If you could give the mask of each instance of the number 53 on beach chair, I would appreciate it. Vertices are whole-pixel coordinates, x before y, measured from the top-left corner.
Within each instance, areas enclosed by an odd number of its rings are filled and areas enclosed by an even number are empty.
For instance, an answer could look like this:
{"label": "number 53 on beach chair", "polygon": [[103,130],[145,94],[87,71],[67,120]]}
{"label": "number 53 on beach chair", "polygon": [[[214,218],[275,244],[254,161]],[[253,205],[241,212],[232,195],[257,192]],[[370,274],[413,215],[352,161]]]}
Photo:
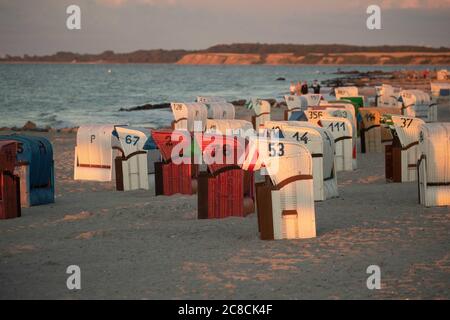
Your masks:
{"label": "number 53 on beach chair", "polygon": [[263,167],[268,176],[265,181],[256,184],[256,190],[258,225],[261,240],[311,238],[316,236],[316,228],[314,202],[312,158],[310,153],[305,146],[297,142],[283,139],[260,139],[256,141],[250,141],[245,161],[242,166],[244,170],[258,171]]}

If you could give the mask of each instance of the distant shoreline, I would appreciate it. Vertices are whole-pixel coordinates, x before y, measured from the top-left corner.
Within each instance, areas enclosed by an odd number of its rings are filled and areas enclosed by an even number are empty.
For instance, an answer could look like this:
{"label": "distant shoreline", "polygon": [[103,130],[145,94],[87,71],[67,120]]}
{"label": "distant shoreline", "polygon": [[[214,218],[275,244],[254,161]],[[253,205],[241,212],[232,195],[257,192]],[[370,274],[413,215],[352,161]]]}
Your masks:
{"label": "distant shoreline", "polygon": [[262,64],[199,64],[201,63],[193,64],[163,63],[133,62],[69,62],[59,62],[43,61],[39,62],[35,61],[0,61],[0,65],[71,65],[164,65],[187,66],[222,66],[227,67],[240,66],[244,67],[265,66],[281,66],[285,67],[289,66],[294,67],[313,66],[324,67],[356,67],[360,66],[365,67],[369,67],[373,66],[380,67],[393,67],[410,66],[414,67],[427,66],[450,66],[450,62],[446,63],[426,64],[412,64],[407,63],[391,64],[364,64],[360,63],[350,64],[303,64],[299,63],[295,64],[270,64],[266,63]]}
{"label": "distant shoreline", "polygon": [[96,54],[84,54],[62,51],[52,54],[38,56],[34,55],[13,56],[9,55],[0,58],[0,63],[21,64],[35,63],[40,64],[174,64],[197,65],[322,65],[332,66],[336,65],[367,66],[382,65],[450,65],[450,48],[443,47],[437,48],[418,46],[361,46],[337,44],[314,44],[310,45],[290,44],[235,43],[237,44],[221,44],[202,50],[185,50],[181,49],[173,50],[156,49],[152,50],[141,50],[125,53],[117,53],[111,50]]}

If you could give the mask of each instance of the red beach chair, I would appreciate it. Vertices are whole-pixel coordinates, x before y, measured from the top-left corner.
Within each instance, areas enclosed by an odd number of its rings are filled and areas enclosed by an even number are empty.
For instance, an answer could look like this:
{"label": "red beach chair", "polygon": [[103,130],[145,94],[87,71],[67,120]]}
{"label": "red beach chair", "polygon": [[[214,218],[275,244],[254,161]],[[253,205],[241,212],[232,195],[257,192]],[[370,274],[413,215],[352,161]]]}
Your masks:
{"label": "red beach chair", "polygon": [[[192,137],[188,131],[158,130],[160,131],[152,131],[152,136],[155,143],[160,151],[163,161],[155,163],[155,191],[156,195],[165,195],[182,194],[191,195],[196,193],[196,179],[198,175],[198,165],[193,163],[191,148],[192,142]],[[174,158],[173,151],[180,147],[181,142],[189,148],[189,154],[183,154],[180,152],[176,155],[177,160],[190,158],[187,163],[177,163]],[[177,137],[179,138],[176,142],[171,138]]]}
{"label": "red beach chair", "polygon": [[20,180],[18,176],[14,175],[14,170],[16,162],[17,142],[5,140],[6,141],[0,141],[0,219],[7,219],[21,217],[20,192]]}
{"label": "red beach chair", "polygon": [[237,137],[206,134],[202,136],[202,140],[197,142],[201,147],[203,158],[207,163],[208,171],[199,173],[198,186],[198,219],[213,219],[224,218],[232,216],[243,217],[255,211],[254,180],[253,172],[242,170],[238,164],[238,158],[245,150],[245,144],[240,144]]}

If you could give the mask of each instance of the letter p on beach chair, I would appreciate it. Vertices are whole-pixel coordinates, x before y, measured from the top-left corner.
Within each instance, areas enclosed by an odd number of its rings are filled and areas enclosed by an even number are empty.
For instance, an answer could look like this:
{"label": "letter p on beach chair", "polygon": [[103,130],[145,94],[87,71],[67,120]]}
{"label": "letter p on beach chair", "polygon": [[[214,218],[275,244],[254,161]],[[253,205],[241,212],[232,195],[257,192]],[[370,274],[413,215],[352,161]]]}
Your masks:
{"label": "letter p on beach chair", "polygon": [[115,166],[115,158],[120,155],[118,148],[120,146],[118,140],[113,134],[115,127],[114,125],[84,125],[79,127],[77,134],[77,143],[75,149],[74,174],[74,180],[80,180],[106,182],[114,180]]}

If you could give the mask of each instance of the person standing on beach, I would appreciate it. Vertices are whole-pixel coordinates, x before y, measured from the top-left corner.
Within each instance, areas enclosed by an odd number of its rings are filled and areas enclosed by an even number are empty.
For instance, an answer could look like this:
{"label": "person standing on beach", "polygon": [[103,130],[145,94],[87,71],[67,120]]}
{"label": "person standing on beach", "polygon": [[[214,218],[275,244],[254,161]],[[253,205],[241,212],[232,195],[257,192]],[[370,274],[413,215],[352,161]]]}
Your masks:
{"label": "person standing on beach", "polygon": [[290,87],[290,95],[295,95],[296,93],[296,86],[294,82],[291,82]]}
{"label": "person standing on beach", "polygon": [[316,94],[320,94],[320,91],[321,87],[317,80],[314,80],[313,83],[312,87],[313,89],[313,93]]}
{"label": "person standing on beach", "polygon": [[295,87],[295,94],[299,96],[300,94],[301,96],[301,83],[302,82],[298,81]]}
{"label": "person standing on beach", "polygon": [[301,86],[301,93],[304,94],[308,94],[309,90],[308,91],[308,86],[306,81],[304,81]]}

